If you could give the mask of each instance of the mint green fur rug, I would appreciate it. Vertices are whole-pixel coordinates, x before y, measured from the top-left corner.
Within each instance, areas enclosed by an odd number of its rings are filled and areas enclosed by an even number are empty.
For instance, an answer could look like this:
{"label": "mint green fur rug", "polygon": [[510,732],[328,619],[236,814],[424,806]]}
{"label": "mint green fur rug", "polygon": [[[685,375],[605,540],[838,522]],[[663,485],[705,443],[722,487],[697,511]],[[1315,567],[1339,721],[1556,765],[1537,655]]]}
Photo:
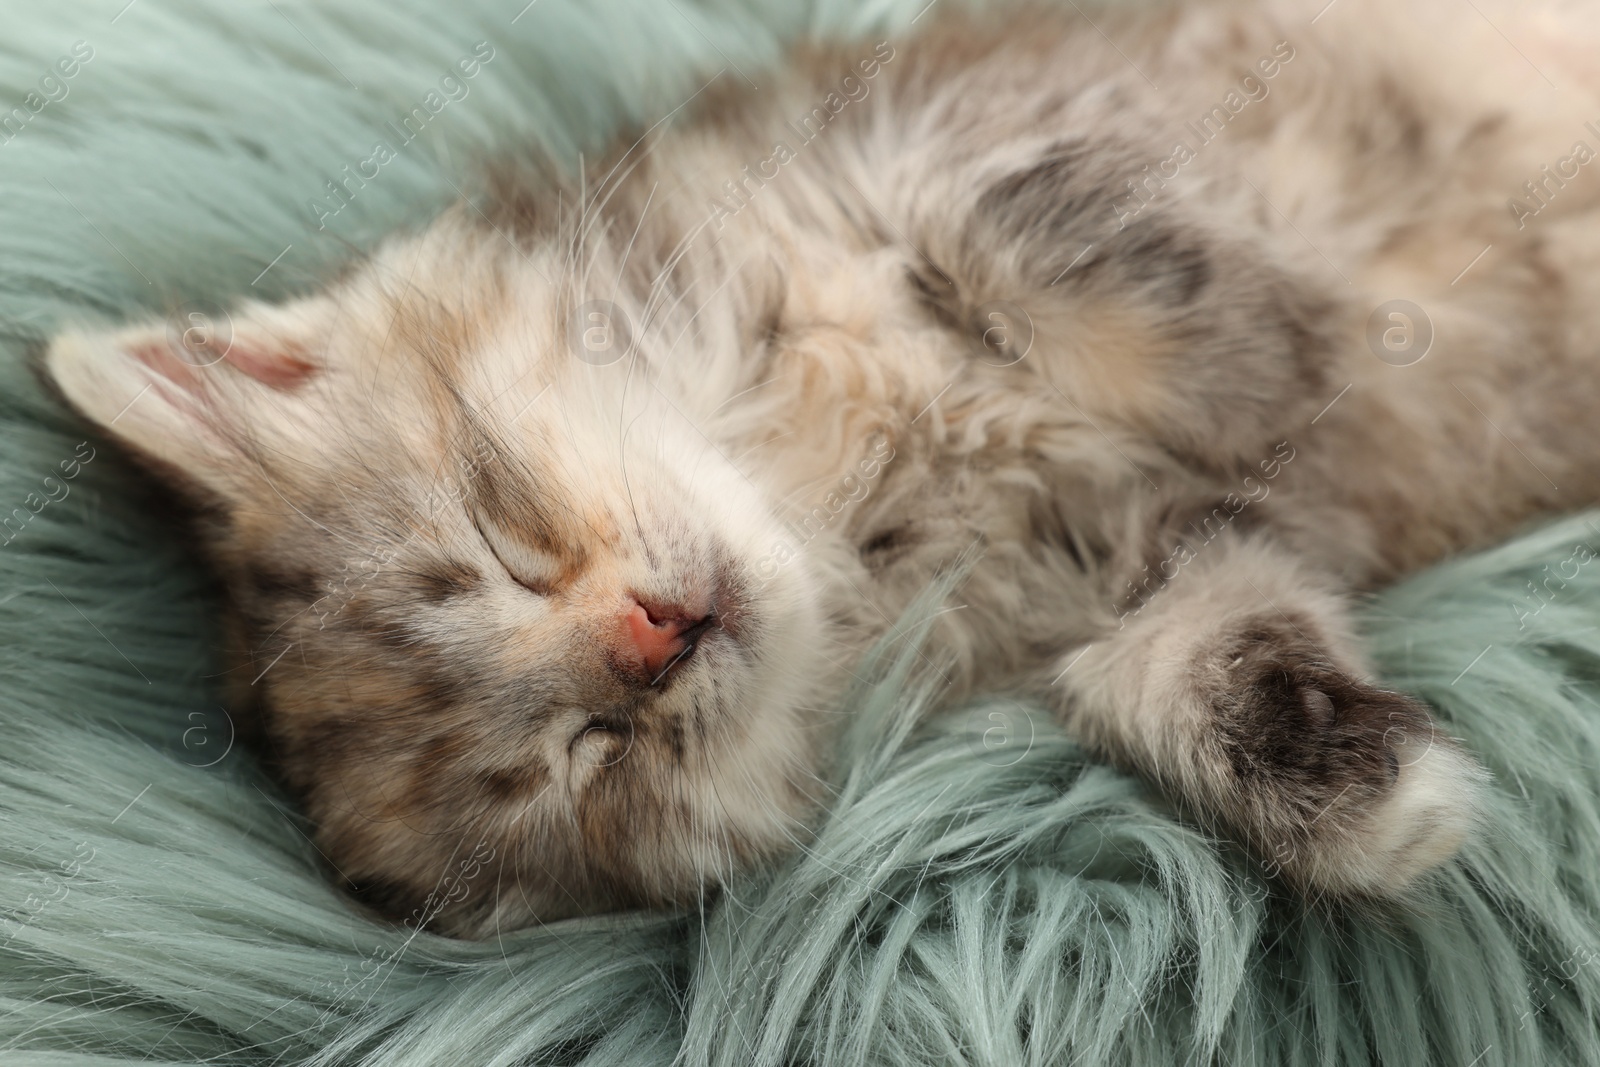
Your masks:
{"label": "mint green fur rug", "polygon": [[[282,296],[311,284],[388,231],[421,223],[471,185],[471,159],[485,147],[540,143],[567,160],[600,149],[620,124],[650,125],[690,96],[712,70],[755,77],[787,39],[813,32],[895,33],[927,0],[595,0],[213,4],[171,0],[44,5],[11,0],[0,45],[0,514],[11,514],[0,569],[0,1064],[177,1064],[971,1064],[1472,1065],[1600,1062],[1600,567],[1575,563],[1575,545],[1600,548],[1600,528],[1578,518],[1423,576],[1373,602],[1366,618],[1388,680],[1425,698],[1496,774],[1492,807],[1464,855],[1401,909],[1353,913],[1287,898],[1253,860],[1171,819],[1137,782],[1086,759],[1039,712],[1003,702],[927,727],[914,623],[877,654],[843,745],[836,808],[806,853],[686,916],[636,915],[568,922],[466,944],[370,922],[335,892],[302,822],[236,745],[208,681],[211,590],[137,476],[50,400],[27,369],[40,341],[62,323],[162,311],[187,300]],[[348,168],[376,175],[335,200],[325,184]],[[428,117],[408,144],[392,126],[421,106]],[[494,52],[465,77],[478,41]]]}

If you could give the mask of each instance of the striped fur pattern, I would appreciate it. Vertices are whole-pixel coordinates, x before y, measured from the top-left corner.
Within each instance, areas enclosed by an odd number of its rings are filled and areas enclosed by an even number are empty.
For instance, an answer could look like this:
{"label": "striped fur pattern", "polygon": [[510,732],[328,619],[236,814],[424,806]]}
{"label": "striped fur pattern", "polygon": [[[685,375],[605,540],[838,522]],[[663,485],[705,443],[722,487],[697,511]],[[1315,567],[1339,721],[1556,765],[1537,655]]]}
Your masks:
{"label": "striped fur pattern", "polygon": [[[1587,10],[1569,5],[1527,15],[1523,50],[1565,83],[1558,99],[1469,5],[1342,0],[1311,39],[1298,12],[1247,2],[1011,18],[1007,30],[940,14],[912,37],[799,51],[756,92],[730,74],[578,178],[534,163],[498,168],[482,206],[458,207],[303,301],[238,307],[226,336],[175,334],[163,325],[60,337],[47,368],[68,399],[192,502],[203,548],[227,589],[234,706],[257,722],[261,751],[302,801],[337,872],[375,908],[466,936],[571,914],[690,902],[735,872],[799,846],[821,804],[838,697],[858,655],[935,575],[975,548],[978,558],[928,652],[953,698],[982,689],[1045,697],[1080,740],[1146,779],[1201,824],[1242,840],[1307,893],[1392,896],[1447,859],[1470,830],[1484,772],[1419,702],[1375,684],[1348,618],[1351,597],[1547,513],[1600,501],[1595,317],[1600,315],[1600,188],[1585,171],[1532,202],[1520,186],[1600,119]],[[667,678],[628,660],[620,618],[629,599],[712,603],[715,623]],[[1396,296],[1425,308],[1432,349],[1409,366],[1374,354],[1369,318]]]}

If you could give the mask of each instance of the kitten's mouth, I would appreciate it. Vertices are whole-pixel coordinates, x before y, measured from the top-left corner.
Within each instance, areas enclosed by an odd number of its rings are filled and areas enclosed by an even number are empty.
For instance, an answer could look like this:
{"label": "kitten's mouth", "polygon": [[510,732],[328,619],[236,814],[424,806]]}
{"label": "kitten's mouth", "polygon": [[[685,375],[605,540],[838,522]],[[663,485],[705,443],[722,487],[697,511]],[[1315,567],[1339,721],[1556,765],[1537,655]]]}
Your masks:
{"label": "kitten's mouth", "polygon": [[700,640],[713,628],[720,628],[720,622],[714,608],[713,611],[698,622],[677,635],[677,640],[682,643],[682,648],[669,659],[650,682],[652,688],[662,685],[677,671],[692,658]]}

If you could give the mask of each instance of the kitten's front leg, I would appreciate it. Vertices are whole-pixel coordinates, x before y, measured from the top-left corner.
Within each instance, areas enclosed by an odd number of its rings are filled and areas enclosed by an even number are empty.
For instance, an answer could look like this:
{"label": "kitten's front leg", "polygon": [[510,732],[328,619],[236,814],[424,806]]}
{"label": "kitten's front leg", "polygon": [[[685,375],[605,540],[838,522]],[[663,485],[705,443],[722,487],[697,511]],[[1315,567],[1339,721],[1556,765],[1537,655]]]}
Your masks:
{"label": "kitten's front leg", "polygon": [[1424,704],[1371,682],[1347,622],[1347,606],[1333,588],[1267,539],[1223,537],[1202,547],[1169,583],[1121,619],[1121,628],[1080,651],[1069,652],[1057,667],[1069,727],[1084,741],[1156,782],[1199,820],[1246,843],[1267,866],[1312,892],[1390,895],[1451,856],[1470,828],[1486,772],[1438,727]]}

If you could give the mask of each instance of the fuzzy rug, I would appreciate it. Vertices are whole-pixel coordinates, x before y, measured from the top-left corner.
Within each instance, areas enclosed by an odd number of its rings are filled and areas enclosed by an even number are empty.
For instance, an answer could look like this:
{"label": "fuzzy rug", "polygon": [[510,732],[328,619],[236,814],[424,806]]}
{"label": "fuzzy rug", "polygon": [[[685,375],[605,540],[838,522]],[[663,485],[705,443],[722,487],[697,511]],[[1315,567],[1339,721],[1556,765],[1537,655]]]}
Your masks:
{"label": "fuzzy rug", "polygon": [[[61,323],[193,307],[246,294],[274,299],[311,283],[389,230],[420,223],[470,187],[470,159],[483,147],[537,141],[567,158],[599,148],[620,122],[650,125],[691,96],[711,70],[736,78],[773,58],[782,40],[813,31],[894,33],[927,0],[533,0],[200,3],[184,0],[111,0],[52,6],[9,0],[1,58],[0,113],[0,512],[13,515],[0,541],[0,1062],[43,1065],[178,1064],[984,1064],[1467,1065],[1600,1063],[1600,568],[1572,564],[1577,544],[1600,548],[1600,525],[1571,519],[1494,552],[1439,568],[1372,603],[1366,617],[1388,681],[1427,698],[1497,776],[1483,833],[1406,907],[1376,914],[1307,907],[1283,896],[1252,860],[1170,819],[1136,782],[1084,759],[1037,710],[1002,702],[914,731],[926,694],[914,668],[915,623],[877,653],[842,751],[836,809],[807,854],[691,915],[639,915],[566,922],[469,945],[373,924],[333,892],[300,820],[237,747],[207,683],[210,589],[129,468],[54,405],[27,369],[40,341]],[[334,199],[326,184],[369,164],[380,139],[395,150],[349,197]],[[394,126],[420,106],[427,128],[403,144]],[[1579,571],[1538,600],[1528,582]]]}

